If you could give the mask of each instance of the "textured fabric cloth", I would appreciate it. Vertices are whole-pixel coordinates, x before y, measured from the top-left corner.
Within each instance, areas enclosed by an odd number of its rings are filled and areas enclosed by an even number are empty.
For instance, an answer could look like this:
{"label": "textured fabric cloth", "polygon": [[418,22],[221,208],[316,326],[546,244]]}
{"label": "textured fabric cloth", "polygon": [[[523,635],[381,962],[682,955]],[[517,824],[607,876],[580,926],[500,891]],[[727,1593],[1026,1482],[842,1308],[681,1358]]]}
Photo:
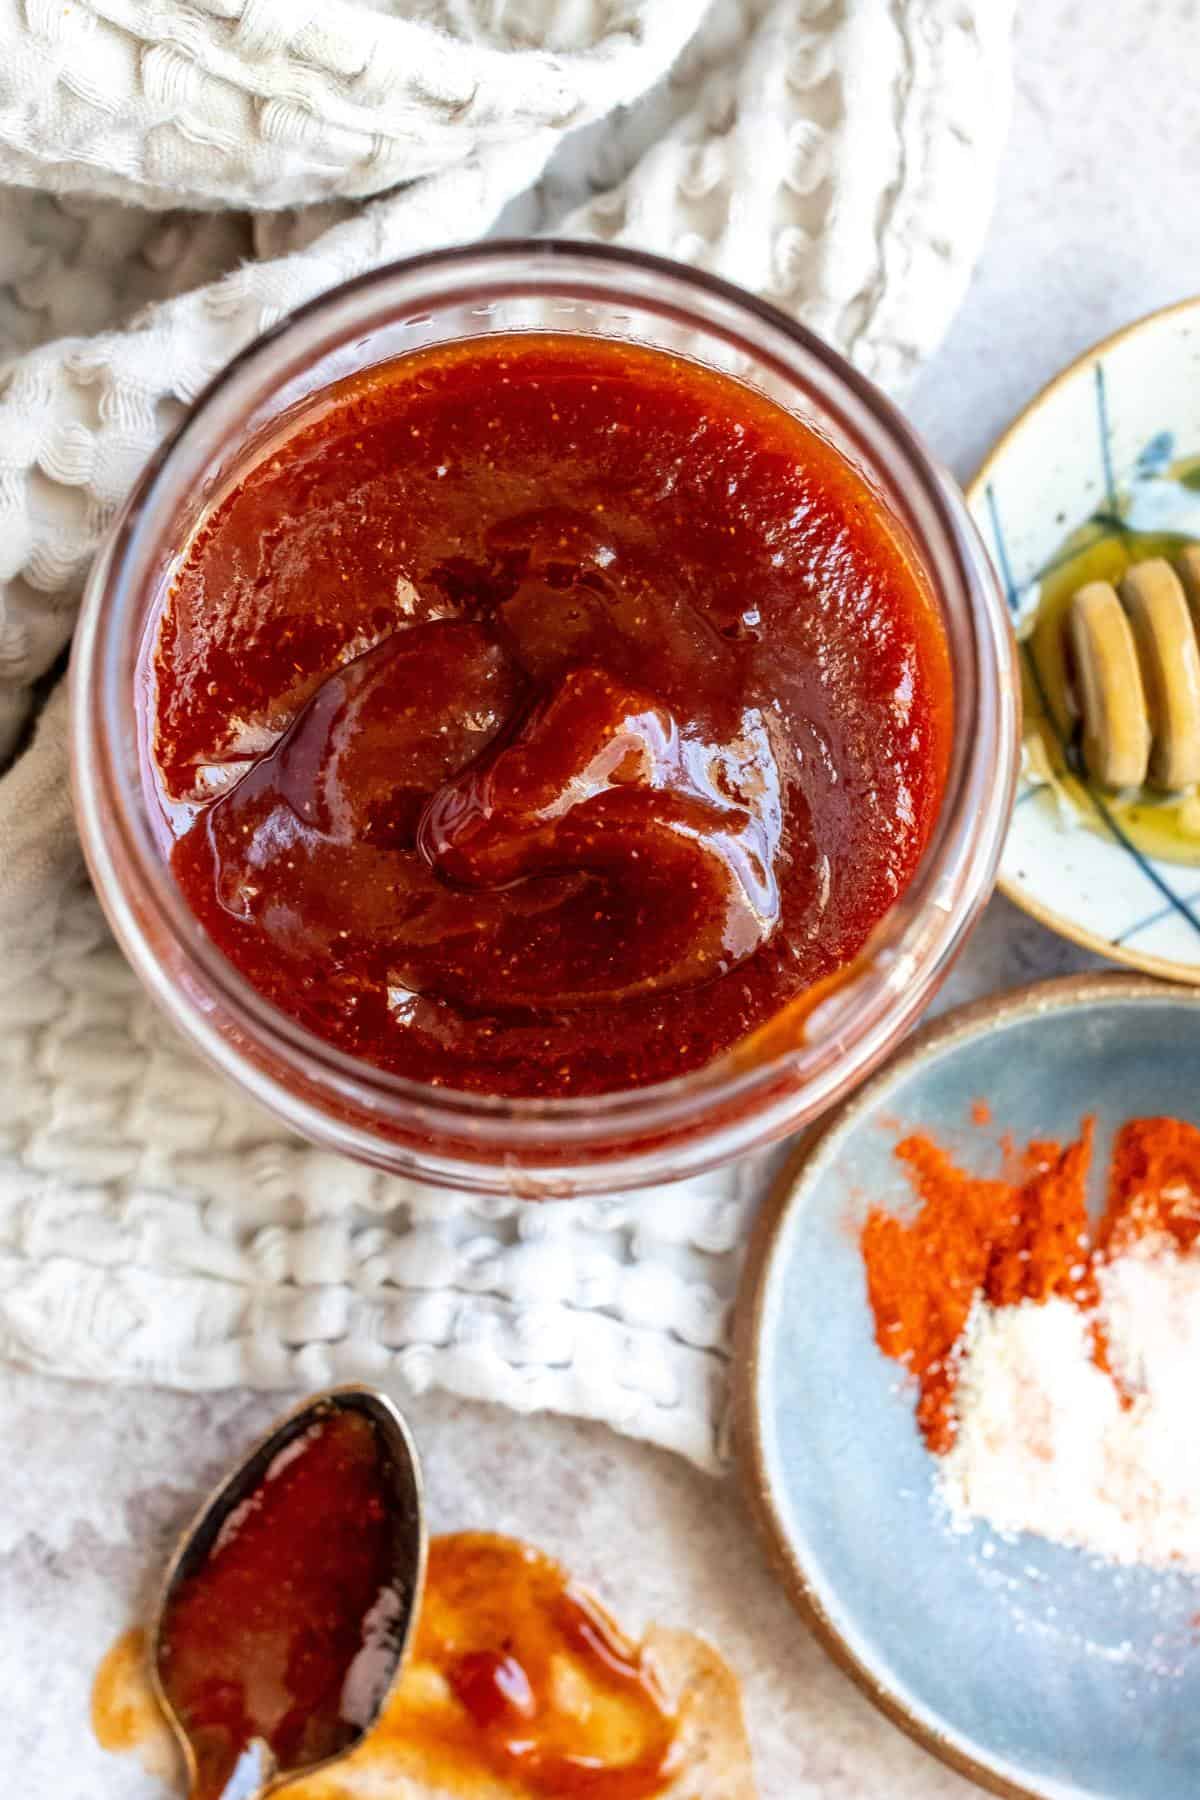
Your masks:
{"label": "textured fabric cloth", "polygon": [[0,401],[0,759],[0,988],[0,1352],[46,1370],[189,1385],[311,1383],[362,1375],[601,1418],[711,1465],[718,1462],[729,1305],[756,1179],[746,1168],[649,1195],[541,1208],[428,1193],[304,1147],[194,1060],[148,1003],[110,941],[83,874],[67,795],[65,703],[56,692],[31,730],[38,695],[66,646],[88,561],[149,450],[229,355],[297,304],[380,262],[493,229],[545,229],[653,249],[726,275],[792,311],[894,391],[935,346],[962,291],[987,218],[1007,107],[1009,0],[244,0],[0,0],[0,328],[8,358]]}

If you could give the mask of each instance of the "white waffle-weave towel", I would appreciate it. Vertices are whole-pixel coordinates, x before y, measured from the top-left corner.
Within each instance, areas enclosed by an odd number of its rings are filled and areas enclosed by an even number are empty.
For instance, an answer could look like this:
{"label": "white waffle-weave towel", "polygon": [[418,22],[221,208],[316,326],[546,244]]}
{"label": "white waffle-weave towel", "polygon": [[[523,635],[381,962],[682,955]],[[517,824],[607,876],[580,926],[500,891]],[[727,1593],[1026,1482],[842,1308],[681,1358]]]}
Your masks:
{"label": "white waffle-weave towel", "polygon": [[68,640],[87,561],[146,454],[219,365],[293,305],[381,261],[505,228],[554,230],[650,248],[725,274],[792,311],[894,391],[937,343],[964,286],[987,219],[1006,118],[1011,0],[0,0],[0,422],[0,757],[10,765],[0,779],[0,1354],[49,1372],[187,1386],[311,1384],[360,1376],[598,1418],[711,1466],[719,1464],[729,1305],[756,1180],[749,1168],[653,1194],[542,1208],[429,1193],[304,1147],[200,1066],[152,1011],[113,946],[84,879],[68,807],[62,693],[33,715]]}

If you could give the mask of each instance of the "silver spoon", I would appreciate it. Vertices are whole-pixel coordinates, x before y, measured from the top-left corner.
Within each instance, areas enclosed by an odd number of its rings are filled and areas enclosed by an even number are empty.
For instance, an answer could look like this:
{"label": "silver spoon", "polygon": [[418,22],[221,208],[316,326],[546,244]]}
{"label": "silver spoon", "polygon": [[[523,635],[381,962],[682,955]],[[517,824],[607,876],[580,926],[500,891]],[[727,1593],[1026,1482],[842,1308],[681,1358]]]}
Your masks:
{"label": "silver spoon", "polygon": [[[420,1607],[427,1549],[421,1473],[416,1450],[402,1414],[386,1396],[370,1388],[347,1386],[320,1393],[277,1422],[205,1502],[178,1543],[163,1580],[149,1634],[149,1675],[157,1700],[183,1751],[192,1800],[260,1800],[284,1783],[329,1766],[351,1753],[378,1721],[400,1672]],[[263,1486],[279,1455],[338,1412],[359,1414],[373,1426],[389,1511],[387,1592],[395,1597],[366,1674],[366,1688],[347,1724],[354,1734],[332,1755],[282,1768],[271,1746],[259,1736],[245,1744],[222,1786],[202,1785],[196,1748],[167,1691],[163,1665],[164,1629],[180,1587],[204,1567],[235,1511]]]}

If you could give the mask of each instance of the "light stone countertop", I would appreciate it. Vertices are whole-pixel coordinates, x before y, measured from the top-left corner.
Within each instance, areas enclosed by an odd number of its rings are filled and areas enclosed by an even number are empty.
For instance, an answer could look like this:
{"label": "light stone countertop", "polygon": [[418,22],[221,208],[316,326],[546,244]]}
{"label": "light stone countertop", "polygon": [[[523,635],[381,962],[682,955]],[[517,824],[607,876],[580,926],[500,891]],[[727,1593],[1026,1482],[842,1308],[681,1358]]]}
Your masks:
{"label": "light stone countertop", "polygon": [[[1005,422],[1040,384],[1093,339],[1200,286],[1200,222],[1193,199],[1200,112],[1200,9],[1196,0],[1024,0],[1017,49],[1017,103],[997,208],[983,261],[955,327],[910,399],[909,412],[955,473],[965,477]],[[732,1487],[717,1485],[668,1455],[619,1439],[603,1428],[508,1414],[432,1396],[408,1407],[424,1455],[434,1529],[480,1525],[524,1536],[563,1556],[633,1627],[653,1619],[705,1629],[741,1674],[765,1800],[935,1800],[972,1791],[896,1733],[825,1660],[770,1579]],[[0,1450],[5,1468],[0,1520],[0,1794],[23,1800],[131,1800],[160,1792],[132,1760],[104,1756],[93,1742],[86,1717],[91,1674],[103,1650],[144,1601],[172,1534],[225,1463],[282,1408],[283,1398],[234,1392],[204,1396],[68,1385],[5,1370],[0,1393]],[[944,1005],[1040,976],[1096,965],[997,899],[944,993]]]}

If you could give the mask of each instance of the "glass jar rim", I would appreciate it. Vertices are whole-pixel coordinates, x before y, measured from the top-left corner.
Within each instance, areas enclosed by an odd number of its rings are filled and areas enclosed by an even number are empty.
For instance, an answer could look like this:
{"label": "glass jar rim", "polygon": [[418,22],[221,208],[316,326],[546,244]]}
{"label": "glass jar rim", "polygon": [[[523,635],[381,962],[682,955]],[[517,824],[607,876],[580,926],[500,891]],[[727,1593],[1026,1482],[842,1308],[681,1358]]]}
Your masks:
{"label": "glass jar rim", "polygon": [[[549,238],[495,240],[416,256],[363,274],[290,313],[226,364],[145,466],[89,579],[72,659],[73,777],[84,849],[111,924],[143,981],[210,1059],[227,1066],[212,1019],[165,974],[147,939],[146,919],[156,914],[196,975],[196,991],[210,989],[240,1029],[319,1081],[331,1095],[382,1117],[393,1106],[438,1134],[452,1121],[469,1137],[473,1124],[499,1124],[515,1150],[545,1145],[547,1134],[580,1153],[618,1137],[653,1138],[718,1105],[722,1115],[760,1097],[758,1140],[778,1134],[778,1119],[795,1109],[797,1090],[811,1091],[816,1111],[850,1085],[835,1070],[853,1047],[853,1079],[864,1077],[905,1020],[916,1016],[990,890],[1016,774],[1016,716],[1011,641],[999,588],[961,500],[896,408],[835,351],[787,314],[719,277],[644,251]],[[603,281],[616,273],[631,302],[728,344],[803,394],[821,377],[819,400],[860,455],[863,478],[888,465],[906,483],[907,529],[922,553],[937,541],[939,570],[953,572],[959,615],[946,621],[954,666],[955,748],[937,823],[911,883],[876,929],[861,971],[833,998],[820,1030],[761,1062],[738,1068],[736,1051],[663,1083],[578,1098],[509,1098],[415,1082],[346,1056],[265,1000],[208,939],[181,894],[111,754],[134,698],[120,684],[120,624],[161,559],[180,496],[201,475],[250,397],[279,389],[325,354],[383,324],[485,292],[489,298],[569,291],[571,298],[613,298]],[[114,865],[114,835],[136,879],[133,899]],[[271,1105],[272,1093],[242,1069],[244,1083]],[[380,1161],[368,1131],[354,1153]],[[434,1179],[459,1179],[455,1159]],[[962,730],[960,707],[974,720],[970,734]]]}

